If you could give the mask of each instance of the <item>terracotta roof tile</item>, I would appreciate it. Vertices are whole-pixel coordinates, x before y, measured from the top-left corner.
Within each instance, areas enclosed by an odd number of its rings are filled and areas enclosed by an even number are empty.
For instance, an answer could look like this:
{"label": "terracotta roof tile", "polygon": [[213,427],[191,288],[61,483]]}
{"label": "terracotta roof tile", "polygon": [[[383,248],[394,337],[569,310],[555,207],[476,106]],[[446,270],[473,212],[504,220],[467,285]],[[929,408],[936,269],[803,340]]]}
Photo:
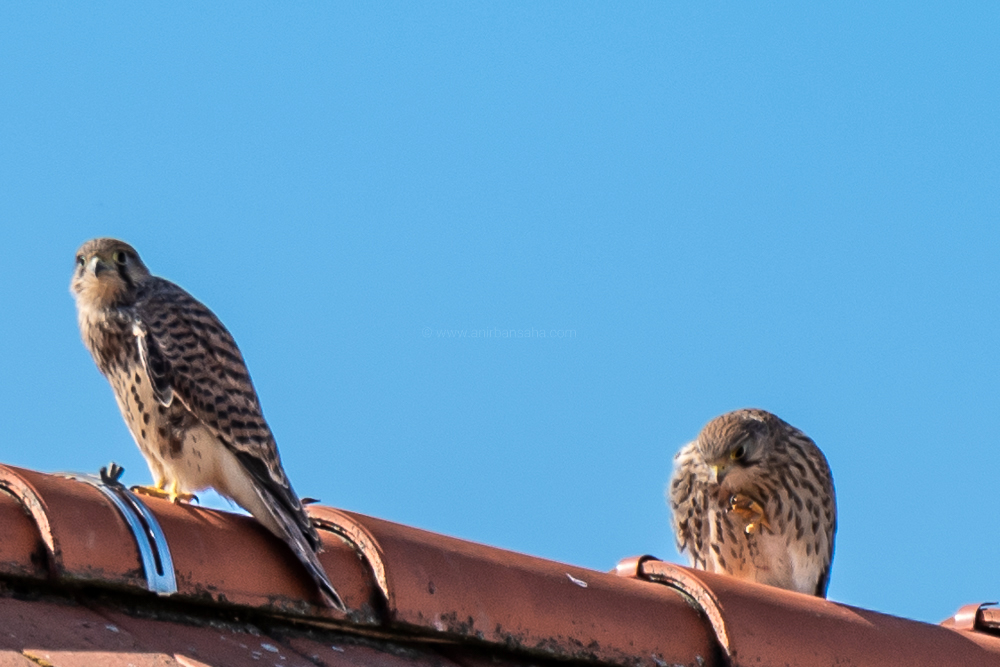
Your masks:
{"label": "terracotta roof tile", "polygon": [[0,493],[0,524],[3,528],[2,540],[0,538],[0,571],[10,575],[40,579],[44,579],[47,575],[43,553],[35,552],[38,539],[38,527],[24,511],[21,503],[9,494]]}
{"label": "terracotta roof tile", "polygon": [[0,606],[0,647],[32,660],[35,665],[48,663],[62,667],[133,664],[137,666],[170,665],[178,664],[168,655],[150,652],[125,631],[110,622],[99,614],[86,608],[40,601],[24,601],[6,598]]}
{"label": "terracotta roof tile", "polygon": [[612,573],[597,572],[459,540],[358,514],[317,506],[308,507],[324,540],[323,564],[350,609],[346,615],[321,606],[311,581],[285,547],[249,517],[146,498],[84,478],[70,478],[0,465],[0,537],[0,665],[277,665],[517,667],[551,661],[629,666],[711,665],[1000,665],[1000,613],[976,604],[937,627],[681,567],[646,557],[627,559]]}
{"label": "terracotta roof tile", "polygon": [[38,667],[38,663],[23,656],[21,653],[7,650],[0,650],[0,667]]}
{"label": "terracotta roof tile", "polygon": [[[605,574],[480,545],[357,514],[339,513],[362,525],[378,545],[388,591],[387,600],[391,623],[409,632],[466,638],[535,651],[563,658],[583,658],[625,663],[634,655],[654,656],[668,663],[683,662],[686,656],[712,653],[711,635],[681,596],[669,589],[644,585]],[[320,507],[310,512],[322,521],[336,520],[332,513]]]}
{"label": "terracotta roof tile", "polygon": [[323,642],[307,638],[292,638],[289,643],[298,653],[311,659],[316,663],[331,667],[459,667],[459,665],[445,658],[432,649],[418,648],[410,646],[397,646],[383,645],[379,647],[371,645],[361,645],[343,642]]}
{"label": "terracotta roof tile", "polygon": [[[988,658],[1000,664],[1000,639],[981,635],[975,638],[941,627],[898,618],[772,587],[741,582],[730,577],[692,570],[646,557],[623,562],[617,570],[621,576],[634,576],[670,585],[689,594],[705,612],[723,650],[733,661],[742,664],[778,664],[787,657],[789,645],[801,645],[808,650],[796,652],[796,664],[802,667],[823,666],[840,663],[881,665],[902,664],[920,665],[981,664]],[[908,656],[908,663],[898,663],[900,656]]]}

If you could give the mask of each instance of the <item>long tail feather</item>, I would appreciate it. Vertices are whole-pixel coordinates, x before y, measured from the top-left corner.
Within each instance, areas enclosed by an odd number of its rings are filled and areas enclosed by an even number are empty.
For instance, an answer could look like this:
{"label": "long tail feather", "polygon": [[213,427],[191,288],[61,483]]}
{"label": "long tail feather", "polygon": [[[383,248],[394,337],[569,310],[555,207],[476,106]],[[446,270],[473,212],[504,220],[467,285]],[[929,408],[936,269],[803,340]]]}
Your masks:
{"label": "long tail feather", "polygon": [[[268,502],[262,498],[263,504],[268,510],[275,523],[280,529],[282,534],[276,534],[288,545],[316,583],[318,587],[325,604],[330,607],[346,612],[347,608],[340,596],[333,586],[319,560],[317,554],[304,530],[310,530],[311,526],[303,527],[298,519],[289,513],[280,503]],[[302,519],[308,522],[308,516],[302,511]],[[258,489],[259,495],[262,490]]]}

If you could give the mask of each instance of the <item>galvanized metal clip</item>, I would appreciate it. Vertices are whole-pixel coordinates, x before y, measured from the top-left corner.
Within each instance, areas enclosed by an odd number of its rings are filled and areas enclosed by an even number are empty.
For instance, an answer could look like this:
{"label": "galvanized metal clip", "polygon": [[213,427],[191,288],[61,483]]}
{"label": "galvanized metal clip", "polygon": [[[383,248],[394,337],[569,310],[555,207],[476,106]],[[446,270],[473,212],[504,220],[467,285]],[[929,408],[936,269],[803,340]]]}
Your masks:
{"label": "galvanized metal clip", "polygon": [[178,591],[169,547],[166,538],[153,514],[136,496],[117,480],[121,473],[121,468],[112,463],[110,472],[102,468],[100,476],[75,473],[66,473],[61,476],[91,485],[99,490],[119,511],[132,533],[139,552],[148,589],[162,596],[172,595]]}

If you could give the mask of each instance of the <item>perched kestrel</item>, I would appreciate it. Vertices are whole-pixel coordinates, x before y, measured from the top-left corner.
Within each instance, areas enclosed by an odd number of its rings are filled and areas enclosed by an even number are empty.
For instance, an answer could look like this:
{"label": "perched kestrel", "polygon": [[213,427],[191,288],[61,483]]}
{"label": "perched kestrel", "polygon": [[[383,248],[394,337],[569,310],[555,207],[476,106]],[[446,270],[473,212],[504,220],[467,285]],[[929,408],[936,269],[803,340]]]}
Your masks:
{"label": "perched kestrel", "polygon": [[810,438],[768,411],[744,408],[710,420],[695,440],[682,448],[675,457],[674,470],[667,493],[679,552],[686,553],[693,567],[822,597],[826,597],[836,529],[836,503],[832,475],[824,455]]}
{"label": "perched kestrel", "polygon": [[152,473],[156,486],[145,491],[172,499],[191,498],[193,493],[211,487],[251,513],[259,522],[290,546],[317,584],[326,605],[345,609],[319,561],[320,540],[282,468],[274,437],[265,420],[245,362],[231,334],[208,308],[175,284],[151,274],[132,247],[121,241],[105,238],[88,241],[78,251],[71,289],[76,301],[80,329],[84,343],[113,388],[120,410]]}

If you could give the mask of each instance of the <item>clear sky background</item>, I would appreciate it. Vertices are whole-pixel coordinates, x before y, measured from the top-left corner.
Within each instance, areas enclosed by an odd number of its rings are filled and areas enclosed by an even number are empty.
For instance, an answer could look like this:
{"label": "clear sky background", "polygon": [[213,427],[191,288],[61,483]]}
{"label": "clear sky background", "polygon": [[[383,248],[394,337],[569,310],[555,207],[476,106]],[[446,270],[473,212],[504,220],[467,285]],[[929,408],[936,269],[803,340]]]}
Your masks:
{"label": "clear sky background", "polygon": [[[47,471],[94,471],[112,459],[126,466],[126,482],[147,483],[148,471],[78,333],[68,286],[76,247],[89,238],[111,234],[133,243],[153,272],[177,282],[216,311],[243,349],[296,491],[333,505],[488,544],[607,571],[624,556],[646,553],[677,561],[663,496],[673,454],[714,415],[746,405],[770,409],[814,438],[832,463],[841,514],[830,596],[839,601],[936,623],[964,603],[1000,598],[998,493],[1000,269],[1000,7],[986,3],[844,3],[825,8],[792,3],[460,3],[212,3],[0,4],[0,391],[0,461]],[[543,331],[528,338],[470,337],[487,328]]]}

